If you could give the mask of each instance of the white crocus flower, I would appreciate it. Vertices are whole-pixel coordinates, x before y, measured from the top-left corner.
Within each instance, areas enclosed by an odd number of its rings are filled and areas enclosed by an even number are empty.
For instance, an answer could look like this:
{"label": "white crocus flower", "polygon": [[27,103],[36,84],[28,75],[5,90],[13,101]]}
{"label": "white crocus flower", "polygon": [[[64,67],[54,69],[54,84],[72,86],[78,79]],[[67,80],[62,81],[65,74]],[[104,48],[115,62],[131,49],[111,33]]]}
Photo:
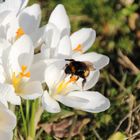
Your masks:
{"label": "white crocus flower", "polygon": [[[12,44],[23,35],[25,34],[29,35],[32,39],[35,45],[39,40],[39,36],[40,37],[43,31],[43,27],[41,28],[39,28],[41,19],[41,10],[39,5],[38,4],[34,4],[30,6],[25,8],[25,5],[26,7],[28,1],[19,0],[15,0],[18,2],[13,1],[16,8],[16,4],[17,4],[18,14],[13,8],[14,7],[12,7],[8,8],[9,7],[9,3],[11,3],[11,0],[8,0],[4,3],[3,2],[0,6],[5,10],[3,10],[2,14],[1,12],[0,15],[4,18],[0,18],[1,22],[0,27],[0,32],[1,30],[0,36],[1,38],[5,38],[7,40]],[[8,4],[7,9],[5,5],[4,8],[3,7],[3,6],[4,4],[6,5]],[[20,3],[21,6],[19,8],[18,4],[19,5],[18,3]],[[10,10],[9,10],[10,8],[12,9]]]}
{"label": "white crocus flower", "polygon": [[63,5],[59,4],[54,10],[51,15],[47,26],[46,27],[44,31],[44,37],[43,35],[44,42],[45,42],[41,48],[41,53],[36,54],[35,57],[34,61],[36,62],[40,60],[44,60],[44,59],[50,62],[51,61],[52,62],[53,60],[64,59],[68,58],[75,59],[75,57],[78,57],[83,59],[89,56],[89,58],[88,60],[99,63],[99,61],[104,65],[99,68],[100,69],[101,68],[109,62],[109,58],[106,56],[95,53],[87,53],[85,56],[84,54],[92,45],[94,43],[96,36],[96,31],[90,28],[83,28],[76,32],[74,32],[71,36],[70,33],[70,24],[69,19],[67,15],[66,11]]}
{"label": "white crocus flower", "polygon": [[31,40],[27,35],[24,35],[16,41],[12,46],[7,43],[7,42],[3,40],[3,41],[0,45],[0,57],[1,55],[0,62],[1,62],[0,69],[0,76],[1,74],[0,83],[0,91],[1,97],[0,99],[3,98],[2,102],[5,103],[5,100],[8,101],[13,104],[17,104],[17,105],[21,103],[21,97],[25,99],[35,99],[42,95],[43,91],[42,90],[41,82],[32,80],[32,76],[33,78],[34,76],[32,72],[33,71],[32,67],[32,63],[34,55],[34,51],[33,44]]}
{"label": "white crocus flower", "polygon": [[[65,9],[63,5],[59,4],[53,11],[51,15],[50,16],[49,23],[53,24],[58,29],[60,33],[61,39],[64,38],[66,37],[64,36],[69,36],[70,38],[70,40],[72,48],[71,47],[72,51],[72,55],[76,53],[83,53],[87,51],[92,45],[94,42],[96,37],[96,33],[95,30],[94,30],[90,28],[83,28],[78,31],[77,31],[70,35],[70,22],[67,14]],[[66,45],[65,47],[67,47]]]}
{"label": "white crocus flower", "polygon": [[58,102],[60,102],[65,105],[70,107],[78,109],[89,112],[93,112],[95,113],[103,111],[109,108],[110,104],[109,100],[103,96],[103,95],[98,92],[94,91],[86,91],[91,88],[97,83],[99,76],[99,72],[98,70],[91,72],[89,76],[87,77],[87,81],[84,86],[84,88],[82,91],[78,81],[76,81],[74,77],[66,76],[64,72],[60,67],[62,67],[60,63],[56,63],[49,66],[46,71],[45,80],[48,86],[49,90],[44,92],[42,99],[42,103],[44,108],[48,111],[54,113],[60,112],[61,110]]}
{"label": "white crocus flower", "polygon": [[16,125],[16,116],[13,114],[14,113],[7,109],[0,101],[0,139],[3,140],[12,140],[13,136],[13,132],[12,132]]}

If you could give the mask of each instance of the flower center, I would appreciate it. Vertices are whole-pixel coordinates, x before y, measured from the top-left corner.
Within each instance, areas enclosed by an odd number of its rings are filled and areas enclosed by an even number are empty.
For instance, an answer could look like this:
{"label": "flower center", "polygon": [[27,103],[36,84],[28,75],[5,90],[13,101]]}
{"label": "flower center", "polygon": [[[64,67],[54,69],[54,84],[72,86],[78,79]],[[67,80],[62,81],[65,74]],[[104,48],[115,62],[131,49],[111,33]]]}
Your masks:
{"label": "flower center", "polygon": [[57,93],[59,93],[63,90],[71,83],[75,83],[76,82],[78,77],[75,76],[71,76],[70,80],[66,82],[65,81],[64,79],[62,82],[61,81],[57,88]]}
{"label": "flower center", "polygon": [[17,76],[14,71],[13,75],[12,73],[12,83],[15,89],[16,94],[17,93],[20,93],[20,86],[22,79],[26,77],[26,78],[30,78],[30,72],[26,72],[27,68],[27,66],[23,65],[22,64],[21,71]]}
{"label": "flower center", "polygon": [[73,48],[73,51],[83,53],[82,46],[80,43],[74,50]]}
{"label": "flower center", "polygon": [[24,30],[20,27],[20,29],[19,27],[16,33],[16,40],[20,38],[21,36],[25,34]]}

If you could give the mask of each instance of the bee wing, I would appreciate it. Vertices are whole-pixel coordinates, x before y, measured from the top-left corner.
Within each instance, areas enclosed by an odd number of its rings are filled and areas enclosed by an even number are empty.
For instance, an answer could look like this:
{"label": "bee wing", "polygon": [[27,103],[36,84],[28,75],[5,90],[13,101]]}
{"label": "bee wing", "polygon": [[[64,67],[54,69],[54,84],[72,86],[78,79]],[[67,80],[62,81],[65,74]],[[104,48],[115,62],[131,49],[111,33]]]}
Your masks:
{"label": "bee wing", "polygon": [[94,71],[95,69],[93,65],[93,63],[87,61],[83,62],[86,64],[90,71]]}

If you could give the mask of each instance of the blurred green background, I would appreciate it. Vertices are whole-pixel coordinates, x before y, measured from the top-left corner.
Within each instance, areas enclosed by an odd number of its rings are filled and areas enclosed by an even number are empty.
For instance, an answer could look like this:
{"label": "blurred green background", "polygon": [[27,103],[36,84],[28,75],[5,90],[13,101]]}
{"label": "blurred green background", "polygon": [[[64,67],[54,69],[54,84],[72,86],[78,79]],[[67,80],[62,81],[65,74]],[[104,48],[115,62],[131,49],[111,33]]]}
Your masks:
{"label": "blurred green background", "polygon": [[102,113],[96,114],[86,113],[81,111],[77,111],[70,108],[64,107],[62,112],[58,114],[50,114],[46,112],[42,115],[38,131],[39,140],[70,139],[77,140],[122,140],[126,139],[133,140],[140,140],[140,75],[139,71],[140,63],[140,0],[30,0],[30,4],[35,3],[35,2],[40,3],[42,10],[42,25],[46,24],[51,13],[55,6],[60,3],[64,5],[66,9],[70,19],[73,32],[83,27],[90,27],[96,30],[97,36],[95,42],[89,51],[94,51],[108,55],[110,58],[110,64],[104,69],[101,72],[100,80],[97,84],[92,90],[96,90],[100,92],[110,99],[111,103],[111,107],[106,111]]}

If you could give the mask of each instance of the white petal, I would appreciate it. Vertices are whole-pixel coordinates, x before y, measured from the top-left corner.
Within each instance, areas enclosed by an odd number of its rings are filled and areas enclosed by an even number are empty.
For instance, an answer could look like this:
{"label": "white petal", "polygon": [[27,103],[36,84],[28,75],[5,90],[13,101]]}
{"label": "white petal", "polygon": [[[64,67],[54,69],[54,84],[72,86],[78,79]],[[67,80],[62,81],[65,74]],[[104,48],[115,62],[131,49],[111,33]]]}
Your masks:
{"label": "white petal", "polygon": [[4,99],[1,95],[0,97],[0,101],[7,109],[8,107],[8,103],[5,97]]}
{"label": "white petal", "polygon": [[72,50],[71,46],[71,42],[69,37],[68,36],[64,36],[60,41],[59,45],[57,49],[57,57],[60,58],[69,58],[71,55]]}
{"label": "white petal", "polygon": [[[60,80],[63,76],[64,73],[63,72],[61,68],[64,63],[63,60],[62,62],[54,63],[49,66],[48,67],[45,72],[45,80],[47,84],[50,89],[54,88],[54,87]],[[62,66],[56,66],[60,64]]]}
{"label": "white petal", "polygon": [[[6,26],[10,27],[9,26],[9,23],[16,18],[16,13],[14,12],[4,11],[6,12],[1,13],[5,15],[2,16],[4,16],[4,20],[2,21],[1,25]],[[0,15],[1,15],[2,14],[0,14]]]}
{"label": "white petal", "polygon": [[61,32],[61,36],[68,35],[70,34],[70,24],[69,19],[65,10],[64,6],[60,4],[53,10],[53,12],[51,14],[49,21],[49,23],[53,23],[60,31]]}
{"label": "white petal", "polygon": [[8,11],[3,11],[5,12],[1,12],[0,15],[0,26],[4,20],[8,15],[10,12]]}
{"label": "white petal", "polygon": [[18,105],[21,103],[20,97],[15,94],[13,86],[8,84],[0,84],[0,92],[1,96],[0,99],[7,107],[7,102],[5,101],[7,101],[13,104]]}
{"label": "white petal", "polygon": [[3,140],[12,140],[13,136],[13,132],[12,131],[8,132],[3,130],[0,130],[0,139]]}
{"label": "white petal", "polygon": [[34,59],[33,63],[38,63],[40,61],[44,60],[48,60],[50,56],[50,48],[47,49],[41,52],[34,55]]}
{"label": "white petal", "polygon": [[21,26],[26,34],[30,34],[32,33],[39,27],[41,18],[41,10],[39,5],[37,4],[33,4],[32,6],[25,8],[19,15],[18,17],[20,28]]}
{"label": "white petal", "polygon": [[5,28],[2,26],[0,26],[0,38],[6,38]]}
{"label": "white petal", "polygon": [[45,78],[45,71],[47,67],[47,63],[44,61],[40,61],[36,63],[32,65],[32,66],[30,70],[31,75],[30,80],[35,81],[37,81],[44,82]]}
{"label": "white petal", "polygon": [[2,50],[10,46],[9,42],[7,40],[0,38],[0,50]]}
{"label": "white petal", "polygon": [[93,63],[93,67],[98,70],[101,69],[106,66],[109,62],[109,57],[104,55],[92,52],[90,53],[88,53],[80,55],[73,57],[73,59],[80,61],[87,61]]}
{"label": "white petal", "polygon": [[19,95],[18,95],[14,92],[9,92],[11,93],[7,93],[6,100],[7,98],[7,101],[14,105],[20,105],[21,103],[21,99]]}
{"label": "white petal", "polygon": [[[8,104],[6,96],[6,91],[7,91],[11,90],[8,88],[10,87],[5,84],[0,84],[0,108],[3,107],[7,107],[8,109]],[[9,92],[8,91],[8,93],[9,93]]]}
{"label": "white petal", "polygon": [[9,65],[11,66],[12,72],[20,72],[21,70],[21,66],[23,65],[27,66],[28,70],[30,68],[33,58],[33,45],[31,39],[26,35],[24,35],[18,39],[11,48],[9,56]]}
{"label": "white petal", "polygon": [[84,90],[86,90],[90,89],[98,82],[100,74],[101,73],[97,70],[98,71],[91,71],[89,76],[87,77],[86,82],[84,88]]}
{"label": "white petal", "polygon": [[16,124],[16,117],[13,112],[12,113],[9,109],[8,111],[8,108],[0,108],[0,129],[3,130],[8,131],[12,131],[12,128],[13,130]]}
{"label": "white petal", "polygon": [[42,39],[44,34],[45,26],[44,26],[40,28],[36,28],[36,30],[30,34],[30,36],[33,42],[35,48],[39,47],[39,45],[40,47],[43,41],[43,39]]}
{"label": "white petal", "polygon": [[56,101],[51,97],[50,96],[47,91],[45,91],[42,97],[42,104],[45,110],[51,113],[57,113],[61,111],[60,107],[57,101]]}
{"label": "white petal", "polygon": [[7,65],[7,56],[5,54],[7,50],[5,49],[8,49],[9,45],[10,46],[8,42],[4,39],[0,39],[0,76],[1,74],[0,78],[0,82],[3,83],[4,83],[6,79],[5,74],[6,72],[4,64],[5,66],[5,62]]}
{"label": "white petal", "polygon": [[57,100],[63,104],[69,107],[76,108],[77,109],[81,108],[81,107],[86,105],[88,102],[89,101],[85,98],[81,97],[69,96],[70,92],[69,95],[67,92],[67,95],[59,95],[55,96],[56,100]]}
{"label": "white petal", "polygon": [[54,25],[50,23],[48,23],[45,28],[44,33],[43,39],[44,39],[46,46],[47,47],[52,48],[56,48],[57,44],[58,45],[60,38],[60,32],[55,25]]}
{"label": "white petal", "polygon": [[23,86],[22,91],[23,92],[19,95],[25,99],[27,99],[32,100],[37,98],[41,96],[42,96],[43,92],[42,86],[40,82],[36,81],[31,81],[33,82],[28,81],[30,82],[25,82],[27,83]]}
{"label": "white petal", "polygon": [[81,48],[83,52],[87,51],[92,45],[94,42],[96,37],[96,33],[95,30],[94,30],[90,28],[84,28],[78,31],[73,33],[70,38],[71,38],[72,46],[73,51],[78,45],[81,45],[82,48]]}
{"label": "white petal", "polygon": [[9,26],[7,30],[7,37],[6,35],[7,40],[13,44],[16,40],[16,38],[17,32],[20,27],[17,19],[16,16],[14,17],[13,18],[8,25]]}
{"label": "white petal", "polygon": [[30,0],[21,0],[22,2],[21,9],[25,8],[27,5],[29,1]]}
{"label": "white petal", "polygon": [[23,1],[21,0],[7,0],[4,2],[0,3],[0,12],[7,11],[5,10],[10,11],[16,11],[17,14],[20,9]]}
{"label": "white petal", "polygon": [[[1,21],[0,22],[1,27],[0,25],[1,30],[0,37],[5,38],[9,41],[9,37],[11,39],[10,37],[14,35],[16,34],[14,33],[15,34],[10,34],[9,31],[10,29],[11,31],[15,30],[15,26],[15,25],[13,27],[14,29],[11,29],[11,26],[14,22],[15,24],[16,15],[16,13],[14,12],[10,12],[6,11],[1,13],[0,12],[0,16],[2,16],[0,20],[3,20]],[[12,31],[11,33],[13,33]]]}
{"label": "white petal", "polygon": [[76,91],[69,93],[69,94],[62,98],[57,99],[64,104],[70,107],[71,107],[85,111],[90,112],[96,113],[104,111],[110,107],[110,103],[108,99],[101,94],[97,92],[89,91],[85,91],[81,92],[80,91]]}

